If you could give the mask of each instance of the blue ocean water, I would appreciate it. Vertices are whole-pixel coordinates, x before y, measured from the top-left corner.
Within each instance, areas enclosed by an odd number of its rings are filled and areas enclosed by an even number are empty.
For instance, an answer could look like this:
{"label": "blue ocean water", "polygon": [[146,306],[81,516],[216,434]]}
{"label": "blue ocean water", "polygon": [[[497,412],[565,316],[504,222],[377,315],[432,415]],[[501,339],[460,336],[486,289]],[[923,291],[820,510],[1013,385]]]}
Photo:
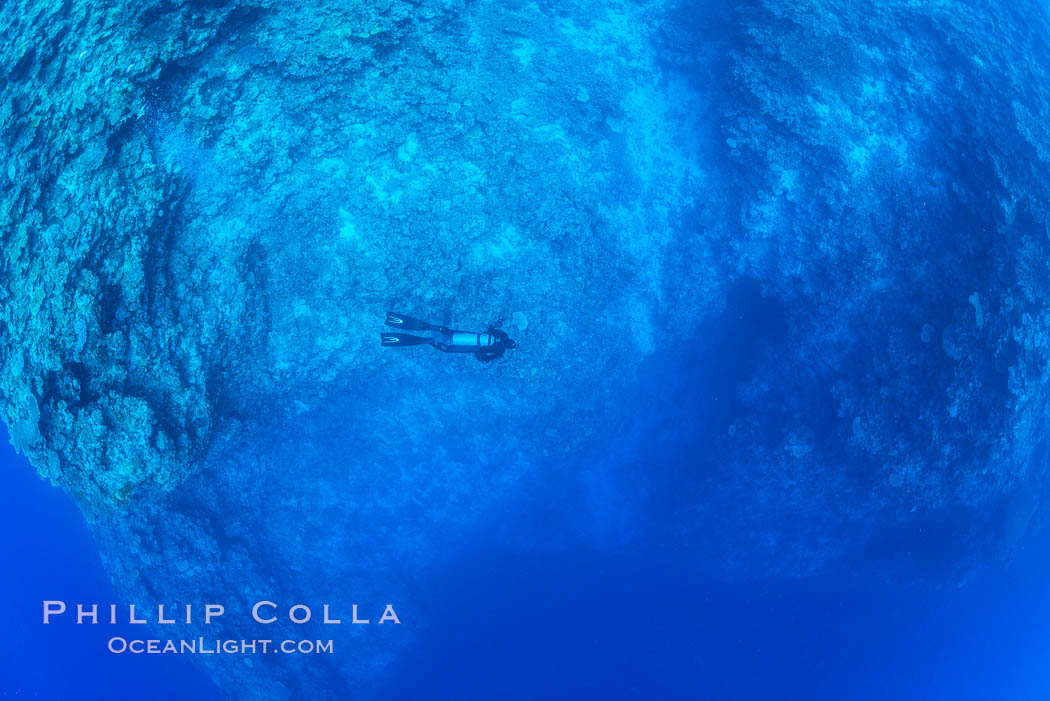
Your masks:
{"label": "blue ocean water", "polygon": [[120,656],[109,653],[105,645],[111,636],[137,637],[142,634],[128,625],[75,625],[66,617],[58,617],[47,626],[42,624],[43,599],[106,604],[120,602],[98,556],[98,551],[81,514],[66,494],[39,479],[26,460],[13,452],[5,429],[0,454],[0,467],[5,477],[5,489],[0,492],[0,519],[5,536],[0,543],[0,562],[4,563],[5,576],[0,579],[0,591],[5,619],[0,636],[0,698],[25,699],[199,699],[203,701],[220,697],[204,673],[187,658],[156,655]]}
{"label": "blue ocean water", "polygon": [[[690,549],[668,545],[660,525],[631,543],[584,547],[572,516],[586,505],[567,495],[564,479],[546,485],[561,507],[532,506],[506,515],[496,531],[532,533],[539,546],[526,550],[509,549],[499,535],[474,542],[432,580],[426,608],[439,612],[431,626],[393,670],[382,699],[438,698],[459,699],[773,699],[1043,699],[1050,691],[1050,538],[1044,530],[1036,533],[1010,561],[986,563],[965,582],[948,579],[942,563],[956,523],[919,526],[884,547],[853,554],[832,571],[809,577],[720,577],[698,567]],[[714,374],[731,385],[731,368],[748,365],[746,358],[731,341],[736,337],[776,338],[774,312],[760,296],[745,290],[711,342],[683,360],[651,364],[640,380],[645,387],[666,387],[672,377],[687,390],[699,382],[717,388]],[[692,427],[726,420],[716,391],[672,412],[677,420]],[[697,463],[696,445],[688,442],[682,452],[650,457],[634,469],[668,469]],[[673,529],[677,500],[664,497],[664,501],[651,501],[641,519]],[[710,502],[725,505],[709,516],[712,521],[738,522],[737,506],[710,492]],[[910,560],[912,566],[885,572],[886,559]],[[558,465],[554,472],[587,471],[587,465]],[[661,450],[654,436],[642,435],[641,446]]]}
{"label": "blue ocean water", "polygon": [[[571,2],[431,0],[90,3],[17,1],[0,6],[4,180],[0,199],[0,407],[19,457],[2,442],[3,596],[10,625],[0,626],[0,699],[506,699],[1038,699],[1050,696],[1050,586],[1046,433],[1050,424],[1050,62],[1042,3],[797,0]],[[338,628],[334,656],[117,656],[104,651],[108,636],[143,634],[130,626],[40,625],[41,599],[149,604],[221,600],[234,609],[271,596],[283,603],[398,603],[402,627]],[[500,316],[520,347],[492,365],[425,347],[380,348],[384,314],[390,308],[479,331]],[[324,629],[256,625],[242,612],[205,631],[238,638]],[[33,473],[62,482],[77,504]]]}
{"label": "blue ocean water", "polygon": [[[1050,538],[1041,532],[1009,562],[989,565],[961,587],[894,580],[859,581],[856,572],[797,579],[775,578],[730,582],[698,572],[683,554],[661,553],[660,543],[638,542],[624,549],[573,546],[567,518],[526,511],[507,515],[499,529],[528,531],[544,542],[567,544],[514,551],[495,538],[466,543],[459,556],[426,576],[427,597],[415,603],[434,615],[408,651],[390,669],[376,699],[536,700],[541,699],[964,699],[1043,699],[1050,688]],[[3,560],[12,575],[0,581],[9,623],[0,631],[0,698],[71,699],[218,699],[220,694],[188,659],[175,656],[114,656],[103,650],[108,635],[134,635],[127,625],[101,630],[67,624],[39,625],[40,596],[89,601],[117,601],[80,514],[64,494],[40,481],[6,443],[2,452],[8,487],[2,492]]]}

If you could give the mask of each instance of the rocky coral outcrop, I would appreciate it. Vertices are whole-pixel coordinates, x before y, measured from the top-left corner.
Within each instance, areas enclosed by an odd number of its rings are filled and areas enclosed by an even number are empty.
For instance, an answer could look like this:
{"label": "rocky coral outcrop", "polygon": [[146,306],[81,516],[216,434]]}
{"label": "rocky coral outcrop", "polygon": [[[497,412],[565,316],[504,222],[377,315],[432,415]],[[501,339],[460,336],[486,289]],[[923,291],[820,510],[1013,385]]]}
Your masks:
{"label": "rocky coral outcrop", "polygon": [[[719,284],[679,273],[675,225],[707,177],[687,148],[695,138],[681,104],[657,87],[646,7],[615,2],[584,22],[582,7],[448,1],[364,3],[238,2],[36,3],[24,0],[0,8],[7,82],[0,121],[5,152],[0,289],[0,408],[17,444],[42,474],[72,493],[93,525],[108,569],[128,600],[198,601],[221,595],[234,611],[255,596],[330,599],[334,604],[411,593],[424,569],[517,488],[524,475],[593,439],[611,399],[654,345],[659,315],[676,305],[688,318]],[[346,698],[406,642],[389,634],[364,644],[348,630],[338,636],[360,653],[329,666],[266,658],[245,678],[244,660],[206,660],[212,675],[241,698]],[[377,344],[385,310],[394,307],[438,322],[480,327],[502,315],[521,345],[511,362],[489,366],[432,352],[400,354]],[[200,634],[257,637],[242,617]]]}
{"label": "rocky coral outcrop", "polygon": [[[1046,115],[1050,87],[1046,47],[1031,25],[1046,26],[1045,12],[1035,3],[922,7],[909,3],[783,2],[764,0],[700,9],[684,3],[669,13],[660,44],[665,61],[704,94],[716,96],[710,122],[714,155],[727,171],[725,219],[705,229],[737,278],[758,284],[770,310],[752,339],[767,355],[754,360],[731,394],[746,417],[709,434],[706,450],[742,492],[761,495],[734,531],[738,552],[767,551],[770,565],[797,556],[802,572],[895,523],[912,533],[953,530],[942,544],[953,562],[1000,547],[1003,514],[1017,494],[1046,488],[1046,464],[1041,458],[1047,406],[1047,259],[1048,133],[1031,129],[1029,115]],[[704,477],[682,501],[699,504],[712,484]],[[785,540],[779,524],[791,520],[800,532]],[[756,317],[755,304],[729,313]]]}

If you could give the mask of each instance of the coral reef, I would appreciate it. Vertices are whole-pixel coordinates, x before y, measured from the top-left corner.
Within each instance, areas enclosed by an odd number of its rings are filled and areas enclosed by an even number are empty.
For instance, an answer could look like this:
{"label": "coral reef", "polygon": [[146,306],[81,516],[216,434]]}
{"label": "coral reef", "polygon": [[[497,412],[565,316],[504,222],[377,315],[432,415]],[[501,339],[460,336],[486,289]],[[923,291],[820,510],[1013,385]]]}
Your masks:
{"label": "coral reef", "polygon": [[[692,124],[650,78],[656,71],[645,7],[616,2],[582,25],[583,7],[546,8],[528,3],[437,2],[333,3],[8,3],[0,12],[4,36],[6,173],[0,299],[0,407],[18,445],[43,475],[72,494],[93,526],[108,569],[128,601],[223,599],[232,611],[258,597],[322,598],[333,603],[403,601],[434,558],[517,489],[521,477],[594,439],[602,414],[654,342],[656,318],[669,299],[691,310],[717,287],[663,271],[678,260],[675,228],[705,177],[691,156]],[[333,666],[265,658],[249,676],[243,660],[205,659],[213,676],[241,698],[343,698],[407,640],[407,634],[346,630],[336,640],[362,650]],[[378,346],[383,313],[394,308],[438,322],[480,328],[501,315],[513,320],[519,347],[511,361],[489,367],[426,349],[407,355]],[[223,624],[194,631],[205,636],[258,637],[243,611]]]}
{"label": "coral reef", "polygon": [[[1047,199],[1050,176],[1045,155],[1050,134],[1032,126],[1047,119],[1050,54],[1037,26],[1046,26],[1045,10],[1033,3],[987,4],[953,2],[927,8],[908,3],[777,2],[772,0],[699,8],[684,4],[672,11],[662,33],[661,53],[671,71],[689,77],[698,93],[715,96],[710,123],[727,203],[724,221],[702,208],[693,218],[712,239],[737,278],[759,281],[762,295],[777,302],[749,341],[765,347],[729,391],[739,415],[706,428],[706,450],[721,477],[708,478],[681,497],[688,505],[720,478],[753,507],[729,535],[743,552],[766,551],[772,562],[794,553],[803,572],[893,523],[916,536],[933,521],[956,523],[943,545],[952,559],[1002,548],[1004,510],[1016,494],[1045,490],[1046,466],[1041,456],[1047,405]],[[806,533],[785,540],[779,526],[789,520]]]}
{"label": "coral reef", "polygon": [[[691,190],[688,171],[670,179],[655,170],[683,155],[633,169],[631,149],[657,160],[640,138],[611,132],[605,120],[626,124],[655,118],[625,98],[654,57],[631,45],[643,25],[552,32],[535,7],[467,8],[460,2],[330,6],[217,3],[200,5],[140,4],[100,9],[84,4],[12,5],[6,12],[9,84],[4,123],[11,188],[5,189],[5,416],[36,465],[56,482],[94,501],[122,502],[141,489],[167,491],[190,475],[223,425],[254,414],[244,407],[266,401],[292,408],[353,389],[356,373],[390,361],[374,343],[377,317],[387,303],[405,303],[480,325],[513,308],[544,317],[544,342],[528,344],[529,359],[514,366],[522,399],[543,407],[546,390],[563,372],[596,376],[605,361],[630,363],[633,347],[611,339],[620,333],[614,319],[628,315],[643,335],[651,311],[635,297],[666,252],[643,236],[647,228],[667,230]],[[597,285],[610,293],[587,296],[594,317],[609,319],[573,341],[574,356],[564,357],[571,304]],[[566,280],[563,305],[544,304],[550,281]],[[644,137],[674,140],[674,123],[654,124],[664,130]],[[597,69],[574,76],[563,73],[565,63]]]}

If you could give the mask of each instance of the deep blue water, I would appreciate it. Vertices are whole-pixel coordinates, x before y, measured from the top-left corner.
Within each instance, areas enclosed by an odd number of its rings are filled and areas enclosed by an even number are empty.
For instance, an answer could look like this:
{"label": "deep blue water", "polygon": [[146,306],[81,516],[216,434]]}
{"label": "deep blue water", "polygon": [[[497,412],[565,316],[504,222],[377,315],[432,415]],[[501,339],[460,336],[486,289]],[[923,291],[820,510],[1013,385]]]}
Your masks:
{"label": "deep blue water", "polygon": [[1048,608],[1050,580],[1042,564],[1050,551],[1045,539],[1008,568],[996,567],[962,589],[898,588],[891,586],[860,588],[846,578],[819,578],[797,581],[763,581],[731,586],[692,576],[678,563],[608,553],[568,552],[548,557],[480,551],[457,568],[456,586],[437,594],[443,616],[401,666],[386,699],[423,698],[432,689],[451,690],[441,698],[574,699],[751,699],[1042,699],[1050,689],[1050,612]]}
{"label": "deep blue water", "polygon": [[[1050,691],[1050,537],[1035,535],[1010,563],[990,563],[964,585],[915,583],[905,574],[857,577],[872,564],[857,554],[853,570],[809,578],[727,581],[699,570],[688,552],[665,549],[658,533],[674,518],[673,505],[651,500],[629,518],[657,524],[642,535],[624,540],[588,538],[576,516],[587,491],[559,476],[571,470],[587,475],[588,465],[554,466],[535,488],[559,493],[557,500],[524,498],[518,512],[504,512],[488,538],[465,543],[457,556],[425,574],[426,598],[411,604],[431,616],[426,626],[412,628],[417,640],[392,666],[378,699],[506,700],[579,699],[1043,699]],[[63,624],[40,626],[40,598],[109,602],[117,600],[80,514],[64,494],[40,481],[4,441],[2,466],[9,480],[0,507],[7,534],[0,556],[19,576],[0,583],[12,625],[2,627],[0,686],[9,696],[47,699],[142,698],[142,688],[158,689],[156,698],[207,700],[220,695],[186,657],[112,655],[104,651],[107,636],[135,631]],[[638,404],[657,416],[636,415],[637,422],[660,424],[660,410],[689,425],[722,425],[737,410],[725,403],[736,380],[747,375],[762,344],[777,344],[778,311],[747,285],[732,296],[728,312],[705,329],[712,343],[694,342],[692,351],[659,357],[645,367],[642,387],[677,385],[682,401],[646,404],[644,389]],[[697,442],[666,442],[679,452],[652,457],[650,468],[680,475],[692,465]],[[531,547],[508,548],[499,533],[526,534]],[[927,551],[915,543],[918,568],[937,554],[937,541]],[[749,355],[737,352],[740,340],[753,339]],[[711,390],[690,403],[702,385]],[[727,522],[736,517],[723,505]],[[655,499],[671,499],[657,489]]]}
{"label": "deep blue water", "polygon": [[[720,532],[695,534],[689,547],[670,545],[664,535],[674,529],[680,506],[674,490],[704,468],[703,442],[741,414],[734,402],[736,384],[745,381],[766,349],[776,351],[782,341],[782,311],[748,283],[732,292],[725,314],[703,327],[687,348],[656,356],[642,371],[639,394],[626,404],[640,409],[631,422],[649,427],[688,426],[685,437],[641,434],[594,456],[595,465],[555,465],[550,475],[611,471],[606,461],[635,442],[637,461],[626,472],[647,472],[653,485],[661,471],[672,484],[635,503],[628,520],[648,524],[640,535],[584,547],[584,527],[571,515],[584,507],[559,476],[532,494],[540,497],[499,523],[497,531],[532,534],[536,548],[510,551],[498,535],[473,543],[434,577],[433,598],[424,604],[437,618],[393,671],[384,700],[423,698],[536,700],[541,699],[1043,699],[1050,696],[1050,545],[1047,533],[1034,534],[1011,562],[988,562],[961,585],[941,562],[951,558],[952,534],[966,523],[919,523],[896,535],[877,533],[871,545],[830,566],[831,573],[813,577],[724,579],[697,568],[697,557]],[[739,506],[703,484],[703,498],[716,509],[711,521],[739,522]]]}
{"label": "deep blue water", "polygon": [[108,626],[72,625],[66,616],[42,626],[42,599],[106,603],[119,601],[103,569],[95,544],[79,511],[65,494],[45,483],[10,446],[5,428],[0,454],[0,470],[5,478],[5,489],[0,492],[0,518],[5,536],[0,543],[0,561],[5,562],[5,577],[0,578],[0,593],[5,619],[0,636],[0,698],[69,699],[141,699],[144,689],[150,689],[151,698],[208,700],[219,698],[210,680],[186,659],[164,655],[116,656],[105,650],[109,635],[135,636],[127,625]]}
{"label": "deep blue water", "polygon": [[[459,558],[430,575],[429,600],[417,602],[434,616],[411,649],[392,668],[382,699],[706,699],[710,698],[901,699],[1042,699],[1050,689],[1050,538],[1041,534],[1008,565],[990,565],[963,587],[881,583],[862,586],[850,575],[728,583],[696,573],[684,559],[649,555],[637,548],[544,548],[516,553],[495,542],[470,543]],[[5,442],[2,466],[9,478],[0,510],[6,534],[0,555],[17,575],[0,583],[9,623],[0,635],[0,687],[9,698],[142,698],[141,689],[157,689],[153,698],[198,699],[218,698],[205,677],[183,658],[163,656],[113,656],[104,651],[108,630],[66,625],[40,626],[40,598],[50,596],[91,601],[115,601],[82,518],[65,495],[40,481]]]}

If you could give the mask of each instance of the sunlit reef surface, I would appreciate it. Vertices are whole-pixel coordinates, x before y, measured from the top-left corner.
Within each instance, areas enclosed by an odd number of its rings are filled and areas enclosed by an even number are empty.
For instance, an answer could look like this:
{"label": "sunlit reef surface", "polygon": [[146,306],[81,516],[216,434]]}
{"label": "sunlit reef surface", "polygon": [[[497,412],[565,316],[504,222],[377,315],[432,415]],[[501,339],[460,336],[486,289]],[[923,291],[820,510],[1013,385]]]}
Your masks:
{"label": "sunlit reef surface", "polygon": [[[535,503],[582,512],[564,538],[677,550],[704,568],[734,576],[816,573],[864,552],[894,568],[921,559],[923,575],[956,581],[982,559],[1009,554],[1036,520],[1045,486],[1050,168],[1047,14],[1038,2],[576,2],[459,1],[94,3],[5,1],[0,13],[3,74],[0,261],[0,405],[15,442],[44,476],[73,494],[93,526],[110,573],[130,601],[224,602],[231,611],[262,598],[293,602],[406,602],[401,616],[426,617],[420,572],[441,562],[463,536],[493,527],[501,513]],[[409,634],[345,625],[333,635],[356,652],[321,663],[294,657],[201,659],[218,684],[240,698],[346,698],[350,688],[364,695]],[[522,347],[503,365],[378,347],[377,334],[386,308],[479,329],[501,314]],[[230,614],[223,624],[179,633],[258,638],[257,628]]]}

